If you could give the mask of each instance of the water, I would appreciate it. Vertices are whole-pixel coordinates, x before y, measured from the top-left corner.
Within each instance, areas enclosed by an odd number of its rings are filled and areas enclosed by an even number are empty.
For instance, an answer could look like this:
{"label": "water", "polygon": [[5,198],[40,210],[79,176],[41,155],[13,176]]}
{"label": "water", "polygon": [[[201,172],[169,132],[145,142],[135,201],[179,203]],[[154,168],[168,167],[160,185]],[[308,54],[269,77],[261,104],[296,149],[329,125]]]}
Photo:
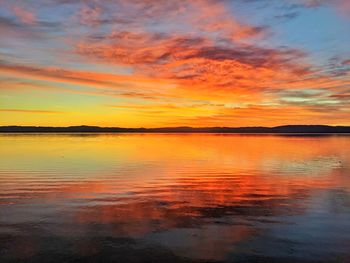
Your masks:
{"label": "water", "polygon": [[15,135],[3,134],[0,139],[0,262],[346,262],[350,262],[350,136],[283,136],[259,135],[188,134],[49,134]]}

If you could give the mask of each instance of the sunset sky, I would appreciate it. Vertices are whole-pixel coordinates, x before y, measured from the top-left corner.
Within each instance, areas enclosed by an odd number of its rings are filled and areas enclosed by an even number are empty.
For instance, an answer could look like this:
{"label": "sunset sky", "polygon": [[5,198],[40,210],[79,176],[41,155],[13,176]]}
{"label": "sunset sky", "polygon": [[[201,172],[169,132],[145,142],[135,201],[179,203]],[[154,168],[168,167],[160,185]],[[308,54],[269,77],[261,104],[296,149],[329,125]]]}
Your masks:
{"label": "sunset sky", "polygon": [[290,124],[313,124],[350,125],[350,0],[95,0],[78,1],[68,0],[0,0],[0,125],[34,125],[51,126],[88,125],[131,127],[190,126],[198,127],[211,126],[272,126]]}

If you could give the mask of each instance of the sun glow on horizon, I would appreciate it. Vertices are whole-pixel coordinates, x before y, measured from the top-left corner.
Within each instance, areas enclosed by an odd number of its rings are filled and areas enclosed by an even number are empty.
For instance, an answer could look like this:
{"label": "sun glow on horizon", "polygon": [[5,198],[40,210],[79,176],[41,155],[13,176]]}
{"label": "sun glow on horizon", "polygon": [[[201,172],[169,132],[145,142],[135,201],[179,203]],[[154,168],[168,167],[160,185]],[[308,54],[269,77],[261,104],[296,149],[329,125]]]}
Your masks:
{"label": "sun glow on horizon", "polygon": [[347,0],[321,1],[304,0],[280,1],[251,1],[197,0],[193,1],[119,0],[112,1],[90,0],[81,2],[53,0],[47,1],[17,1],[0,0],[0,31],[3,36],[0,41],[0,125],[20,125],[53,126],[88,125],[130,127],[190,126],[195,127],[220,126],[274,126],[290,124],[313,124],[350,125],[350,7]]}

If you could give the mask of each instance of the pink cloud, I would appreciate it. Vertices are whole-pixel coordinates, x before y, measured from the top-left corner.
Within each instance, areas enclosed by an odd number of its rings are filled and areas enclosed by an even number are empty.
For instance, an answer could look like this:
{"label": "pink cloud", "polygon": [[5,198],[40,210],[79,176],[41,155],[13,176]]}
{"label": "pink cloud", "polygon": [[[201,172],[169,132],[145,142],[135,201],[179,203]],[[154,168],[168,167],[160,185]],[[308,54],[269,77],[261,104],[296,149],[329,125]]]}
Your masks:
{"label": "pink cloud", "polygon": [[34,13],[22,7],[18,6],[13,6],[12,9],[13,13],[24,23],[30,25],[34,25],[36,22],[36,17]]}
{"label": "pink cloud", "polygon": [[343,14],[345,17],[350,18],[350,1],[348,0],[335,0],[338,9],[341,14]]}

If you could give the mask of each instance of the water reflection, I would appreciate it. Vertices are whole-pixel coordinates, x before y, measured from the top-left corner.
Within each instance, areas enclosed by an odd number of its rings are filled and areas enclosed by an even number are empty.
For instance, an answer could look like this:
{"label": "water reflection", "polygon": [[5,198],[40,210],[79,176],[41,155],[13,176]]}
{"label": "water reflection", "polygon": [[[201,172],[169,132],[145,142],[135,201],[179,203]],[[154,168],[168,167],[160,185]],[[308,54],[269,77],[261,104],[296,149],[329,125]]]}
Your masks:
{"label": "water reflection", "polygon": [[311,137],[281,136],[255,136],[208,134],[112,134],[81,136],[65,134],[53,135],[0,135],[0,262],[165,262],[333,262],[345,262],[350,259],[350,137],[344,136]]}

